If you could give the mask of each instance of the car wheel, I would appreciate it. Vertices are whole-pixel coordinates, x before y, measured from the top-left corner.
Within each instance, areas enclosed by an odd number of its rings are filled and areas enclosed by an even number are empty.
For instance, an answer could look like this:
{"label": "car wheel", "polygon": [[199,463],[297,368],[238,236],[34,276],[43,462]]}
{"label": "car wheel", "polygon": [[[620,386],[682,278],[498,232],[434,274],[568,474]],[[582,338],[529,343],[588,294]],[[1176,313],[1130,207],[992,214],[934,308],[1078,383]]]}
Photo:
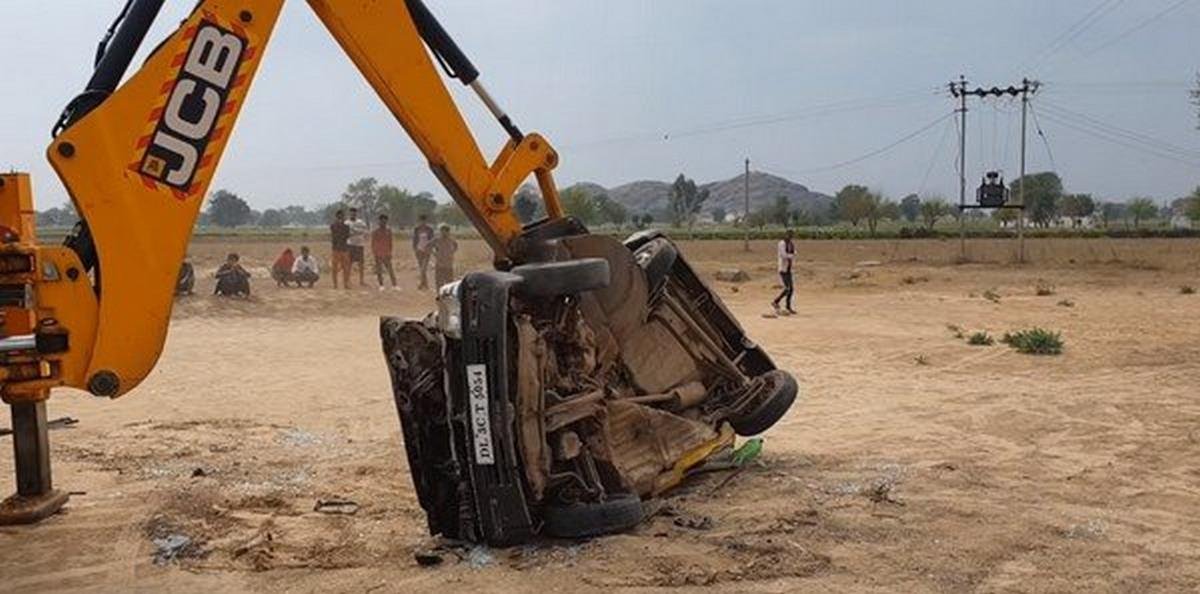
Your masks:
{"label": "car wheel", "polygon": [[667,238],[657,238],[640,247],[634,254],[635,260],[644,271],[646,276],[649,290],[652,293],[656,292],[665,282],[678,256],[678,250]]}
{"label": "car wheel", "polygon": [[594,503],[580,503],[547,507],[543,512],[544,526],[544,533],[549,536],[561,538],[586,538],[629,530],[642,522],[644,518],[644,514],[640,499],[635,495],[620,495],[602,502]]}
{"label": "car wheel", "polygon": [[536,297],[553,297],[574,294],[608,287],[610,280],[610,269],[607,260],[599,258],[584,258],[582,259],[528,264],[515,267],[509,272],[523,279],[517,290],[524,295]]}
{"label": "car wheel", "polygon": [[794,402],[798,392],[798,384],[791,375],[781,370],[772,370],[760,376],[761,385],[755,397],[746,411],[730,418],[729,422],[737,434],[743,436],[754,436],[764,432],[780,420],[786,413]]}

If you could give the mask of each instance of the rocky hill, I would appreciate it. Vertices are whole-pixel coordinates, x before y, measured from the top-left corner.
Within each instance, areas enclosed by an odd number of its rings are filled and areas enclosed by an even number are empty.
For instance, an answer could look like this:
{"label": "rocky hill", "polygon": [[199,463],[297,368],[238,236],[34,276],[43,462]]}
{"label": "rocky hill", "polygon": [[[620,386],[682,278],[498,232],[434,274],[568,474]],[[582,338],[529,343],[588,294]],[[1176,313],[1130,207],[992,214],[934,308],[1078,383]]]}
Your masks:
{"label": "rocky hill", "polygon": [[[762,172],[751,172],[749,182],[750,208],[752,212],[773,204],[778,196],[787,196],[793,209],[799,209],[811,212],[823,212],[828,209],[832,200],[830,196],[809,190],[806,186],[778,176]],[[624,205],[633,213],[661,213],[667,209],[671,186],[669,181],[642,180],[608,188],[589,182],[578,183],[569,187],[581,189],[591,195],[605,193],[612,199]],[[730,179],[702,184],[700,188],[709,190],[710,196],[702,211],[709,214],[718,207],[735,216],[741,213],[744,207],[744,176],[739,176]]]}

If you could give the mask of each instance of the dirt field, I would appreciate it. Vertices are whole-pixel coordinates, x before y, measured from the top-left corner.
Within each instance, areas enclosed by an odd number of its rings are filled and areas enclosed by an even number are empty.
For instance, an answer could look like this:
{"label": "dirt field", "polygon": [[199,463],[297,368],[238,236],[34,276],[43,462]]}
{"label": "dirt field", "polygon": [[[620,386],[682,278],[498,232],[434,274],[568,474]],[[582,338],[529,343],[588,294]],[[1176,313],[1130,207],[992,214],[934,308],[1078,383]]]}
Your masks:
{"label": "dirt field", "polygon": [[[50,401],[51,415],[79,418],[73,428],[52,431],[57,486],[76,492],[65,512],[35,527],[0,528],[0,591],[161,591],[534,592],[633,591],[706,586],[720,592],[873,591],[1179,592],[1200,590],[1200,296],[1183,294],[1181,285],[1200,285],[1200,242],[1196,241],[1031,241],[1032,265],[1010,266],[1010,244],[973,242],[971,258],[993,262],[953,266],[957,242],[802,242],[795,318],[766,319],[762,315],[773,290],[772,246],[760,242],[748,256],[738,242],[684,243],[685,252],[709,279],[717,267],[742,266],[753,278],[740,286],[713,283],[748,329],[802,383],[802,399],[767,437],[763,462],[714,492],[724,475],[703,476],[669,498],[670,508],[630,534],[579,543],[556,542],[503,550],[463,550],[435,568],[418,568],[412,554],[430,545],[408,476],[376,329],[379,314],[421,315],[431,308],[430,294],[412,291],[412,263],[404,259],[402,292],[354,291],[277,289],[259,277],[250,301],[217,300],[206,278],[197,296],[180,300],[162,362],[142,388],[116,403],[64,392]],[[969,347],[947,325],[998,334],[1035,325],[1062,331],[1067,351],[1060,357],[1021,356],[1003,345]],[[262,276],[279,243],[198,241],[192,252],[205,277],[231,249]],[[317,514],[314,503],[335,496],[361,504],[356,515]],[[485,248],[474,241],[463,246],[467,264],[486,266]],[[0,455],[0,491],[11,492],[11,459]],[[679,525],[710,517],[709,529],[693,529]],[[1035,296],[1038,283],[1053,285],[1054,295]],[[154,556],[174,543],[176,559]]]}

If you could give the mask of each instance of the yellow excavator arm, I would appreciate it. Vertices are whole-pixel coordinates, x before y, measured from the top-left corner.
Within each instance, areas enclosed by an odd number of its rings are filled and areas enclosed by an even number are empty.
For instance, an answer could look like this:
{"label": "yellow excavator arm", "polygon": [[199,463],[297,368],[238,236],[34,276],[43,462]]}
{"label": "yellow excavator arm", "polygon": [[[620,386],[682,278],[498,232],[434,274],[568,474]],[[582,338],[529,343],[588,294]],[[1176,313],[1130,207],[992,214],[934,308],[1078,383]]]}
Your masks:
{"label": "yellow excavator arm", "polygon": [[[66,187],[83,222],[64,247],[36,244],[28,177],[17,173],[0,178],[0,231],[5,233],[0,251],[0,296],[5,326],[0,344],[0,394],[7,403],[43,401],[52,387],[69,386],[116,398],[138,385],[154,367],[165,341],[176,279],[198,214],[271,37],[284,0],[203,0],[175,32],[157,47],[139,70],[118,84],[165,0],[130,0],[102,49],[88,88],[65,109],[47,156]],[[551,219],[563,216],[551,172],[557,164],[557,153],[541,135],[521,133],[483,88],[475,69],[420,0],[307,0],[313,10],[427,158],[434,172],[503,262],[510,257],[514,241],[523,231],[511,202],[518,185],[535,175]],[[453,77],[473,88],[510,137],[494,161],[487,162],[447,89],[435,60]],[[288,130],[279,130],[279,139],[286,142]]]}

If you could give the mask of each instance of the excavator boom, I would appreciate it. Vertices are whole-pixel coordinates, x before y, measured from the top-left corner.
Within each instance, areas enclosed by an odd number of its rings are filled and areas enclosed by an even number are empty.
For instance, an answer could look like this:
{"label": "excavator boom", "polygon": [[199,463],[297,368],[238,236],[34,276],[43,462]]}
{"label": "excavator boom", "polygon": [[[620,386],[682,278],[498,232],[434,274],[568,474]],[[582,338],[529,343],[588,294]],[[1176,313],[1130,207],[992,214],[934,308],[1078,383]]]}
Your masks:
{"label": "excavator boom", "polygon": [[[0,176],[0,309],[4,323],[0,349],[0,398],[11,405],[18,438],[18,495],[31,497],[51,491],[44,433],[44,403],[53,387],[76,387],[104,397],[117,398],[134,388],[149,374],[162,352],[172,307],[174,284],[204,199],[265,53],[284,0],[201,0],[186,20],[121,84],[164,0],[130,0],[100,49],[93,77],[57,123],[47,154],[82,219],[65,246],[40,246],[35,236],[29,176],[17,173]],[[313,10],[424,155],[428,164],[503,263],[511,258],[514,240],[523,232],[511,202],[518,185],[533,175],[541,188],[549,218],[562,217],[552,173],[559,157],[547,140],[536,134],[523,134],[484,89],[476,69],[420,0],[307,0]],[[486,160],[443,81],[435,60],[453,77],[474,90],[510,136],[508,141],[492,162]]]}

